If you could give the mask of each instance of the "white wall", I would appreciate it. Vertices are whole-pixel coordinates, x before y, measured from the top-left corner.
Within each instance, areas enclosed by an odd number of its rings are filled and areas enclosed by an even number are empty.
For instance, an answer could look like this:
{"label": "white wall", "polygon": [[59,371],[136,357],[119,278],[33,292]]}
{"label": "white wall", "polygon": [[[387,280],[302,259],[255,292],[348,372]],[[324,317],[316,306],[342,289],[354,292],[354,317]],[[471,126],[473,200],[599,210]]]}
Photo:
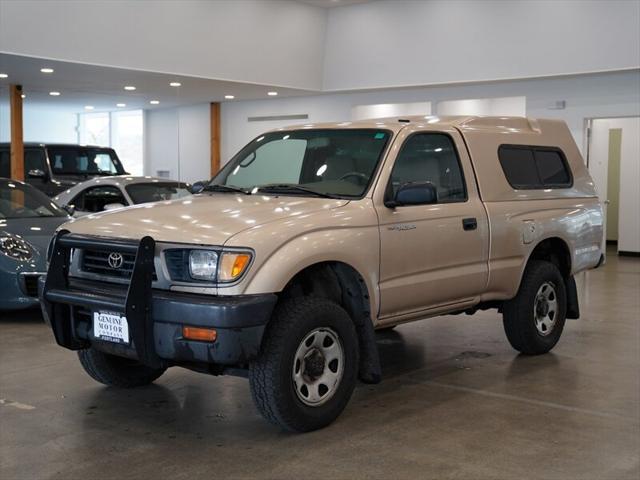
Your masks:
{"label": "white wall", "polygon": [[[295,123],[305,123],[350,120],[353,106],[380,103],[431,102],[432,110],[437,111],[438,102],[458,99],[526,96],[526,112],[528,116],[543,118],[558,118],[566,121],[580,149],[584,148],[584,124],[585,118],[640,115],[640,71],[553,78],[466,85],[384,90],[354,93],[330,94],[307,97],[274,99],[240,102],[226,102],[222,104],[222,158],[224,163],[250,140],[266,130],[282,127]],[[309,114],[308,121],[247,122],[247,117],[254,116],[283,115],[288,114]],[[566,102],[566,109],[556,110],[551,108],[559,99]]]}
{"label": "white wall", "polygon": [[[77,115],[74,110],[65,108],[51,107],[47,107],[40,105],[31,105],[25,101],[23,108],[23,133],[24,141],[33,142],[45,142],[78,143],[77,126]],[[10,141],[10,113],[8,101],[0,101],[0,142],[6,142]]]}
{"label": "white wall", "polygon": [[526,116],[526,97],[521,96],[519,97],[504,97],[484,99],[469,99],[442,101],[438,103],[437,115],[469,115],[492,116]]}
{"label": "white wall", "polygon": [[218,0],[214,1],[110,0],[75,1],[71,0],[23,0],[19,1],[0,1],[0,50],[9,53],[85,63],[220,79],[312,89],[321,88],[327,13],[324,9],[286,0]]}
{"label": "white wall", "polygon": [[324,74],[324,90],[360,89],[522,78],[636,68],[640,65],[640,30],[638,26],[640,2],[624,0],[594,0],[590,1],[560,0],[549,1],[535,0],[506,1],[502,0],[433,0],[425,1],[403,0],[387,0],[329,9]]}
{"label": "white wall", "polygon": [[183,107],[175,109],[159,109],[145,112],[145,175],[157,175],[158,170],[168,170],[172,179],[192,182],[210,178],[210,115],[209,104]]}

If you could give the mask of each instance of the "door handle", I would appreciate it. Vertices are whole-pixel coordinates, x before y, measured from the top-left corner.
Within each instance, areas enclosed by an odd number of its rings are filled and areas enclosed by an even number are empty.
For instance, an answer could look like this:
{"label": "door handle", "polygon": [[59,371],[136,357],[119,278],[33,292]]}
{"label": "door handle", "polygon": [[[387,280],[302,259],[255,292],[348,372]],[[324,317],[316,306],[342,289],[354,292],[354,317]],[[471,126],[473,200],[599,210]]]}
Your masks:
{"label": "door handle", "polygon": [[463,228],[463,229],[467,231],[472,230],[476,230],[477,228],[477,219],[475,218],[466,218],[462,220]]}

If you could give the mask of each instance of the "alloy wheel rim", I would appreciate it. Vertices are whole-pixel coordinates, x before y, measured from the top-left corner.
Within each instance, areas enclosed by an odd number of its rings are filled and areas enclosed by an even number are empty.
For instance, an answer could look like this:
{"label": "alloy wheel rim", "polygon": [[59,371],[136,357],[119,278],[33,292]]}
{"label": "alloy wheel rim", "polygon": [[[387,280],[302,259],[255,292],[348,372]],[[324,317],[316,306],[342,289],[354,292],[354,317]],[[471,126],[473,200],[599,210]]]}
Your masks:
{"label": "alloy wheel rim", "polygon": [[557,319],[558,303],[555,285],[551,282],[544,282],[539,288],[535,298],[533,310],[536,328],[539,334],[543,336],[549,335],[554,329]]}
{"label": "alloy wheel rim", "polygon": [[329,328],[324,327],[315,329],[306,335],[299,345],[294,357],[292,373],[293,384],[298,398],[305,405],[315,407],[322,405],[332,398],[338,388],[343,375],[345,356],[343,347],[339,337],[335,331]]}

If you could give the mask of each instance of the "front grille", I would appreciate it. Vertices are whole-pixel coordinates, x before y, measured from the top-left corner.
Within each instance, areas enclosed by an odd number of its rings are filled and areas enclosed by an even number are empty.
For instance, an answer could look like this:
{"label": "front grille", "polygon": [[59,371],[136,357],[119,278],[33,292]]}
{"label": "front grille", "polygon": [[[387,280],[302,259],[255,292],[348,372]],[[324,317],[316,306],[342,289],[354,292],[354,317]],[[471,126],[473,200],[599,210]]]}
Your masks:
{"label": "front grille", "polygon": [[32,274],[23,274],[24,286],[24,290],[27,295],[31,297],[38,297],[38,280],[40,277],[40,275]]}
{"label": "front grille", "polygon": [[131,278],[135,261],[135,254],[121,253],[123,260],[122,265],[118,268],[114,268],[109,265],[109,257],[112,252],[106,252],[102,251],[85,249],[82,255],[81,266],[81,270],[85,272],[119,278],[126,279]]}

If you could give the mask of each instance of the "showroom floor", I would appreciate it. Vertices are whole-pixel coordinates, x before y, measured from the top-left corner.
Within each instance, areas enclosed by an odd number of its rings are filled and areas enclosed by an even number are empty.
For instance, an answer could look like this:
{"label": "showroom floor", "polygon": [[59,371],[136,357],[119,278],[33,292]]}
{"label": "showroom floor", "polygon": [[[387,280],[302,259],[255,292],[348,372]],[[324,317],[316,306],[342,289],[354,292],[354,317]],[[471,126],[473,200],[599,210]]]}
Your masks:
{"label": "showroom floor", "polygon": [[640,477],[640,260],[610,256],[608,264],[580,281],[582,320],[568,322],[562,339],[552,354],[536,357],[517,356],[507,344],[498,314],[490,310],[471,317],[441,317],[400,327],[394,332],[378,335],[384,370],[384,382],[375,386],[360,385],[345,412],[333,426],[311,434],[293,435],[279,432],[261,418],[252,405],[247,382],[241,378],[204,376],[177,368],[169,371],[155,385],[132,391],[119,391],[96,384],[81,370],[74,353],[55,347],[51,333],[36,313],[4,315],[0,323],[0,477],[4,479],[79,478],[215,478],[461,478],[636,479]]}

